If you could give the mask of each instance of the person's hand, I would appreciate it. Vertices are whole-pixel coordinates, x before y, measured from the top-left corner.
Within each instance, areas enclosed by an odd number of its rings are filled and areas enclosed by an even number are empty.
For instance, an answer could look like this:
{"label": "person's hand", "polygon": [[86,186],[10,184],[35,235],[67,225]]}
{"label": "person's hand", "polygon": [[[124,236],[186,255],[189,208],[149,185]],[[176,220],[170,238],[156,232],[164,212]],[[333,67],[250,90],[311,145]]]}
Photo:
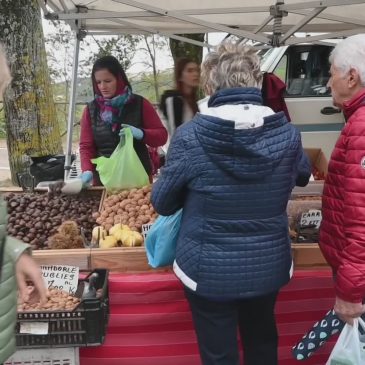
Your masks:
{"label": "person's hand", "polygon": [[361,303],[356,303],[348,302],[343,300],[338,297],[336,297],[336,299],[334,309],[336,313],[340,318],[341,319],[351,325],[353,324],[353,319],[356,318],[360,317],[365,311],[365,305]]}
{"label": "person's hand", "polygon": [[[19,292],[19,296],[21,303],[26,302],[31,299],[37,302],[39,301],[41,305],[47,303],[47,290],[39,267],[33,259],[27,253],[23,253],[18,259],[16,263],[16,276]],[[27,280],[32,281],[35,290],[30,290],[27,284]]]}
{"label": "person's hand", "polygon": [[131,131],[134,139],[138,140],[142,140],[144,136],[144,134],[143,130],[127,124],[121,124],[122,127],[119,133],[120,138],[121,137],[124,137],[125,133],[125,128],[129,128]]}
{"label": "person's hand", "polygon": [[93,179],[93,175],[92,171],[85,171],[81,173],[80,178],[81,179],[83,188],[87,188],[90,187],[91,184]]}

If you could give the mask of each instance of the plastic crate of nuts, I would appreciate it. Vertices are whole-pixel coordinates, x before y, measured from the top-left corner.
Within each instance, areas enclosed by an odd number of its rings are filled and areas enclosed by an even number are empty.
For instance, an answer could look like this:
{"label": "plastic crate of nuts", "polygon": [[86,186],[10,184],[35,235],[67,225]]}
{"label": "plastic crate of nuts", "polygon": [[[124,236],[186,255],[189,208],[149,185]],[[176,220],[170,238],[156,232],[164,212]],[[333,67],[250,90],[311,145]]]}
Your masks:
{"label": "plastic crate of nuts", "polygon": [[[16,338],[17,348],[75,347],[86,346],[96,346],[102,344],[104,340],[108,322],[109,312],[108,277],[108,270],[95,270],[83,279],[79,280],[77,296],[81,299],[72,310],[67,306],[60,310],[55,310],[55,307],[39,310],[32,308],[29,310],[27,308],[18,313],[16,332]],[[93,284],[91,289],[90,283],[93,278]]]}
{"label": "plastic crate of nuts", "polygon": [[79,349],[75,347],[71,348],[64,348],[50,349],[49,351],[45,351],[40,349],[35,349],[19,350],[14,354],[6,361],[5,361],[4,365],[79,365]]}

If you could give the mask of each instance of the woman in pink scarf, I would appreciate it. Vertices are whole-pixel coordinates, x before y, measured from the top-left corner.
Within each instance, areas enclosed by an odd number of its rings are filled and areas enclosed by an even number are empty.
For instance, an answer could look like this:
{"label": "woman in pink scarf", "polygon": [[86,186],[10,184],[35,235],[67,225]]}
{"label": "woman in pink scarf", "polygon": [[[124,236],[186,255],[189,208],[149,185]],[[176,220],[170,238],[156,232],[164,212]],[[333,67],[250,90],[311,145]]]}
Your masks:
{"label": "woman in pink scarf", "polygon": [[134,147],[147,173],[151,176],[152,166],[147,146],[152,147],[158,147],[164,145],[167,139],[167,132],[153,106],[141,96],[133,93],[125,72],[116,58],[112,56],[105,56],[96,61],[92,70],[92,80],[95,97],[85,108],[81,120],[80,152],[82,173],[81,178],[85,186],[93,182],[94,185],[101,185],[99,178],[91,159],[102,156],[109,157],[120,141],[120,136],[124,134],[124,127],[130,127],[134,138]]}

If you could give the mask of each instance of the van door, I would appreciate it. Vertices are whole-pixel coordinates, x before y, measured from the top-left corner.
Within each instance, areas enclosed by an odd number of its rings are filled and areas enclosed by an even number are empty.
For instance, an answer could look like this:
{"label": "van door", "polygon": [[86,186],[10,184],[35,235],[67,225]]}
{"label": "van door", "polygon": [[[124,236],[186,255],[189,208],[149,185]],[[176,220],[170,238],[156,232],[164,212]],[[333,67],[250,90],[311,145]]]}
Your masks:
{"label": "van door", "polygon": [[306,147],[321,147],[327,158],[329,158],[341,130],[344,124],[344,119],[343,115],[337,108],[333,107],[330,91],[326,86],[330,76],[329,73],[330,66],[329,61],[329,55],[333,48],[332,46],[322,45],[298,45],[288,47],[278,63],[273,67],[273,72],[286,83],[287,89],[285,99],[292,121],[302,132],[303,145]]}

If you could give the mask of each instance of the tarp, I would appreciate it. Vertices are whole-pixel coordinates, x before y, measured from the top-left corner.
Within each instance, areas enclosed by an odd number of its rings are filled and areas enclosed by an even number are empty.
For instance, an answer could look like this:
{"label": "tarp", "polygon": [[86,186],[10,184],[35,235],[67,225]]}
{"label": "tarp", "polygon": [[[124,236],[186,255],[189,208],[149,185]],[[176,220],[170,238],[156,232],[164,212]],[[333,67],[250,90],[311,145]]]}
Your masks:
{"label": "tarp", "polygon": [[253,1],[231,0],[220,1],[216,0],[186,0],[182,1],[172,0],[144,0],[140,1],[128,0],[38,0],[47,16],[54,19],[64,20],[72,26],[83,29],[89,34],[110,34],[125,33],[132,34],[136,33],[141,34],[157,33],[169,36],[186,33],[204,33],[221,31],[252,39],[259,42],[270,43],[270,38],[262,32],[283,32],[280,44],[296,42],[289,37],[297,31],[306,32],[320,32],[333,33],[333,36],[345,36],[365,31],[365,2],[360,0],[323,0],[319,1],[303,0],[285,0],[281,1],[269,0],[257,0]]}
{"label": "tarp", "polygon": [[[110,315],[107,335],[104,345],[97,347],[92,347],[80,349],[80,365],[89,365],[201,365],[196,337],[192,321],[190,308],[185,298],[181,282],[171,272],[163,273],[150,272],[142,274],[110,274],[109,279]],[[279,335],[279,341],[278,356],[280,365],[301,365],[292,357],[291,349],[313,325],[316,321],[320,320],[333,305],[335,296],[333,288],[332,272],[328,269],[323,270],[295,270],[294,275],[289,284],[282,289],[278,297],[276,308],[276,316]],[[309,359],[305,361],[302,365],[324,365],[332,349],[335,339],[334,337],[321,348]]]}

